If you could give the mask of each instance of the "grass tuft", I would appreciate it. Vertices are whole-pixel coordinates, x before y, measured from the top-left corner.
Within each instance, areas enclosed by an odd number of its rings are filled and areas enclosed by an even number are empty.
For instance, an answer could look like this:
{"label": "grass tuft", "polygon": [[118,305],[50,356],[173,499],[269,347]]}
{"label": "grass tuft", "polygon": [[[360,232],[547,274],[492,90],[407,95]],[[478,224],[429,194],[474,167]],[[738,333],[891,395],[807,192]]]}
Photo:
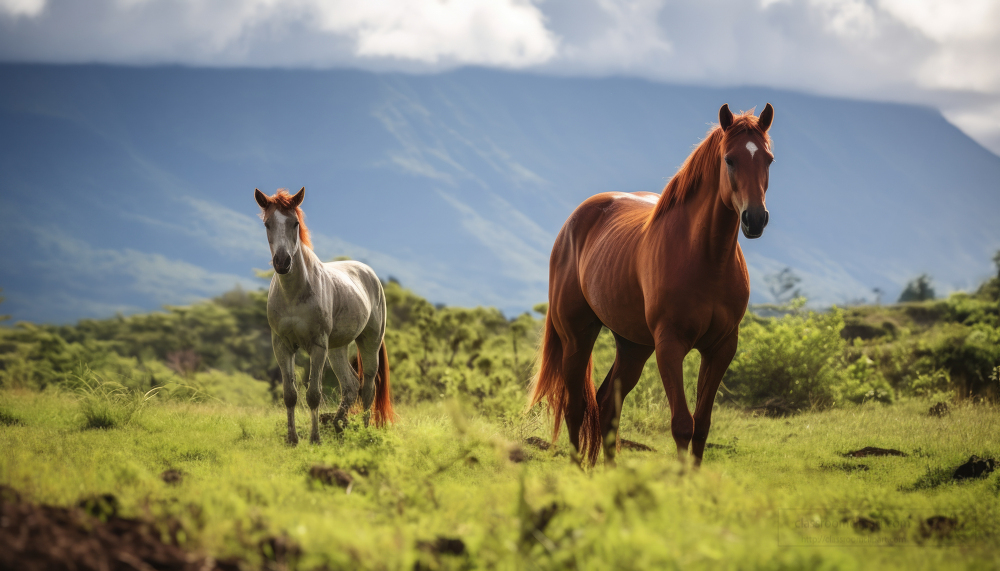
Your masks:
{"label": "grass tuft", "polygon": [[80,398],[79,407],[83,420],[83,429],[111,429],[127,427],[136,421],[159,391],[159,386],[145,392],[125,386],[121,383],[105,379],[88,368],[84,368],[80,374],[74,376],[74,390]]}

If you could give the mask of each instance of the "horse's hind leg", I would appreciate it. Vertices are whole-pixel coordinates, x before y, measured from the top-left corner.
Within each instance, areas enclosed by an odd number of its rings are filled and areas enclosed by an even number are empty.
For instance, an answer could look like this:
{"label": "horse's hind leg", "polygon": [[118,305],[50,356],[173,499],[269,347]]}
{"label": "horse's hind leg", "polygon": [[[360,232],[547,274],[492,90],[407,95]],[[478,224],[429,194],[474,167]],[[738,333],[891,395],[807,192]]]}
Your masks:
{"label": "horse's hind leg", "polygon": [[615,334],[617,348],[615,362],[597,393],[597,400],[600,410],[600,424],[606,462],[613,465],[618,444],[618,430],[623,400],[638,382],[646,362],[653,351],[653,347],[635,344]]}
{"label": "horse's hind leg", "polygon": [[[592,349],[603,325],[595,321],[580,328],[570,329],[571,333],[563,341],[563,372],[568,399],[565,410],[565,417],[570,441],[582,459],[588,457],[592,451],[581,449],[581,432],[586,416],[587,402],[586,383],[592,383],[590,371]],[[596,457],[596,451],[593,451],[595,456],[590,459],[592,463]]]}
{"label": "horse's hind leg", "polygon": [[363,418],[365,426],[368,426],[371,414],[371,407],[376,395],[376,383],[375,379],[378,371],[378,354],[383,339],[379,331],[370,333],[366,330],[356,341],[361,358],[363,377],[360,390],[361,401],[364,413]]}
{"label": "horse's hind leg", "polygon": [[283,398],[287,413],[287,435],[286,440],[288,444],[297,445],[298,439],[295,423],[294,413],[298,395],[295,382],[294,359],[294,350],[286,346],[283,340],[272,332],[272,346],[280,370],[283,383]]}
{"label": "horse's hind leg", "polygon": [[[358,398],[360,380],[349,362],[348,345],[329,350],[329,361],[334,374],[338,381],[340,386],[341,401],[335,416],[334,425],[337,432],[341,432],[345,428],[348,411]],[[367,369],[367,361],[364,365]]]}
{"label": "horse's hind leg", "polygon": [[311,419],[311,425],[310,442],[314,444],[320,443],[318,416],[318,408],[322,399],[322,378],[327,360],[328,351],[325,340],[320,344],[315,345],[309,350],[310,360],[310,374],[309,384],[307,392],[307,403],[310,409]]}

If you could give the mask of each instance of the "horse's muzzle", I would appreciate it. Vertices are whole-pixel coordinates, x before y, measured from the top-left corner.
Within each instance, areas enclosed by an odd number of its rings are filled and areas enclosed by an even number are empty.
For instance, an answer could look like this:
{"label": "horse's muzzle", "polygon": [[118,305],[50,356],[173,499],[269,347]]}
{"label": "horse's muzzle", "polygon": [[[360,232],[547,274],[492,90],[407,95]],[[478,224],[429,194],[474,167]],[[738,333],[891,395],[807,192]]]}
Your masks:
{"label": "horse's muzzle", "polygon": [[291,264],[291,256],[286,252],[280,251],[274,255],[272,259],[272,265],[276,273],[284,275],[289,272]]}
{"label": "horse's muzzle", "polygon": [[744,209],[741,217],[741,228],[745,237],[749,239],[754,239],[761,236],[769,220],[769,214],[765,207],[761,206]]}

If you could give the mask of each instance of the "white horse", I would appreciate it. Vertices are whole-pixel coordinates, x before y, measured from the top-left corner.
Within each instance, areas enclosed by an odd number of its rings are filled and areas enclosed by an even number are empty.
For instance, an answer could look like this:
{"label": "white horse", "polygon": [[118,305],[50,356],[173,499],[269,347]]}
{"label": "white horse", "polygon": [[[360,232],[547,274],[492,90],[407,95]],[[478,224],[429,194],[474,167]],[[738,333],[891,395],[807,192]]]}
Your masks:
{"label": "white horse", "polygon": [[[297,399],[294,368],[295,352],[301,348],[308,352],[310,360],[309,381],[306,397],[311,413],[312,425],[310,442],[320,442],[317,409],[321,400],[322,374],[328,361],[340,385],[341,401],[333,422],[338,433],[343,429],[348,411],[357,399],[360,390],[366,426],[373,409],[376,426],[381,426],[393,418],[389,380],[389,366],[384,339],[386,320],[386,300],[381,282],[369,266],[353,261],[323,263],[313,251],[300,205],[304,198],[304,187],[292,197],[284,188],[269,197],[255,188],[255,199],[261,209],[275,271],[268,294],[267,315],[272,334],[272,347],[281,372],[288,423],[287,443],[295,445],[299,442],[293,414]],[[355,340],[358,351],[358,374],[349,363],[348,345]]]}

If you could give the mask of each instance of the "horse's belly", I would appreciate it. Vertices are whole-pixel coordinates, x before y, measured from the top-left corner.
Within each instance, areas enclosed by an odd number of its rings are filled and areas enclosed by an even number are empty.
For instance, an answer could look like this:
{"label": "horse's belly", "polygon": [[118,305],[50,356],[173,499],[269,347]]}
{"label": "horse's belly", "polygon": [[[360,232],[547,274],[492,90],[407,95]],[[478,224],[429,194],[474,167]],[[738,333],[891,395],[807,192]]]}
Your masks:
{"label": "horse's belly", "polygon": [[593,300],[587,300],[603,325],[615,333],[634,343],[651,346],[655,344],[652,334],[646,322],[644,309],[641,299],[636,303],[622,302],[595,296]]}

